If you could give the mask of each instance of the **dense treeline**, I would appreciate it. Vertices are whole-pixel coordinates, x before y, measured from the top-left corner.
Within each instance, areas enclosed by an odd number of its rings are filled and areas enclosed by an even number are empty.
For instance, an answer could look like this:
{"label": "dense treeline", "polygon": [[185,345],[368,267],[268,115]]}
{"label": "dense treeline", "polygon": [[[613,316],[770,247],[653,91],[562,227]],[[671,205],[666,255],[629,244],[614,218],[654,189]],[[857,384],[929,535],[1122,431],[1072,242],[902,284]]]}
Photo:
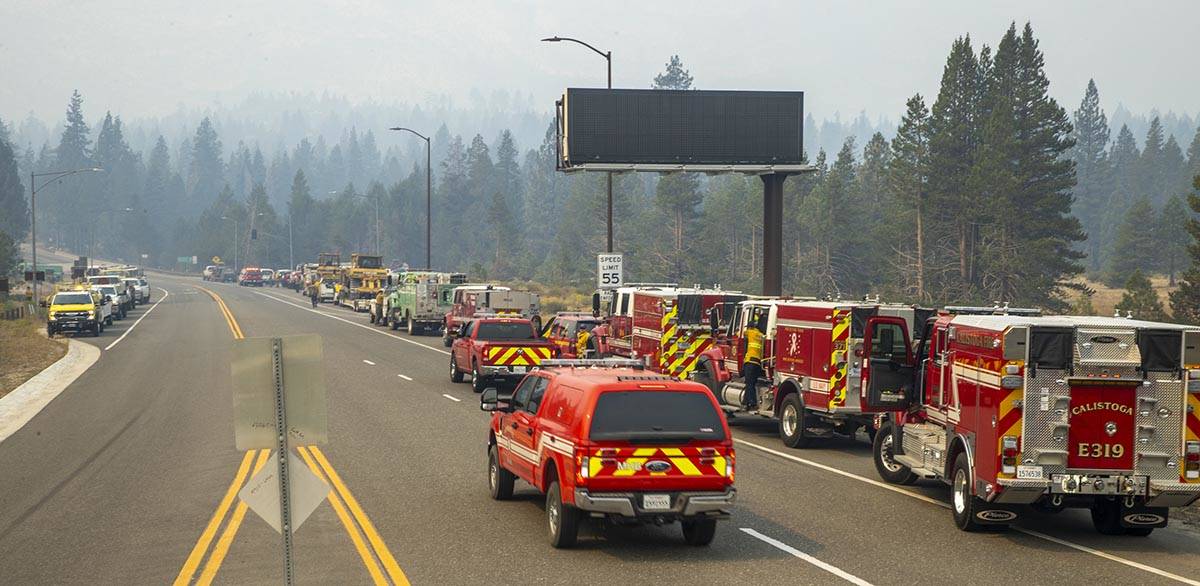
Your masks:
{"label": "dense treeline", "polygon": [[[963,36],[952,44],[937,94],[911,96],[894,131],[871,127],[864,115],[842,127],[805,123],[813,173],[791,178],[785,184],[785,288],[797,294],[856,296],[868,293],[928,303],[1008,301],[1060,309],[1079,299],[1082,272],[1121,285],[1137,271],[1176,274],[1187,270],[1189,177],[1200,173],[1200,134],[1186,117],[1140,119],[1122,111],[1113,115],[1125,121],[1114,137],[1093,82],[1072,116],[1049,95],[1043,55],[1031,27],[1010,27],[993,48]],[[228,149],[212,119],[204,118],[180,145],[159,136],[146,151],[132,149],[120,116],[106,115],[95,132],[84,121],[82,96],[73,95],[58,143],[19,152],[0,139],[0,230],[24,239],[28,224],[22,185],[20,171],[103,165],[106,173],[74,175],[38,196],[39,237],[67,248],[132,259],[145,252],[153,264],[172,266],[178,257],[223,258],[276,267],[314,259],[319,251],[381,251],[390,262],[424,265],[425,209],[424,142],[400,152],[381,149],[374,133],[350,127],[334,145],[304,137],[269,154],[242,141]],[[478,278],[520,278],[587,287],[593,278],[593,255],[605,246],[603,175],[565,175],[554,171],[554,128],[545,120],[540,144],[525,150],[511,131],[461,137],[443,125],[433,136],[433,262],[436,267],[468,271]],[[761,260],[761,182],[752,176],[620,175],[613,178],[617,249],[626,253],[631,278],[757,289]],[[676,55],[650,83],[653,88],[690,89],[695,81]],[[1175,134],[1195,133],[1185,151]],[[1141,148],[1130,127],[1146,129]]]}

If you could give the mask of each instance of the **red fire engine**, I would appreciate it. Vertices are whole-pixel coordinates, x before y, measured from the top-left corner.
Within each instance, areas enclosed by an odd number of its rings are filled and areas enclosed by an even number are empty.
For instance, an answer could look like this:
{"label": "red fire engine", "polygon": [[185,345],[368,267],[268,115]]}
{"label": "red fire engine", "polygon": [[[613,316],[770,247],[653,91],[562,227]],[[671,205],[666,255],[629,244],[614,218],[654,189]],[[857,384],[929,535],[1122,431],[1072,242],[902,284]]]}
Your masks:
{"label": "red fire engine", "polygon": [[[863,413],[856,391],[861,374],[856,357],[862,355],[866,320],[873,316],[888,316],[912,325],[933,312],[909,306],[868,301],[826,301],[795,299],[754,299],[732,305],[723,331],[719,332],[714,344],[699,353],[693,378],[709,387],[727,412],[778,418],[781,438],[788,447],[805,448],[813,439],[833,436],[834,432],[851,436],[862,426],[873,434],[874,415]],[[745,409],[745,385],[740,377],[746,348],[743,342],[746,329],[757,323],[764,335],[763,378],[757,383],[758,405],[751,413]]]}
{"label": "red fire engine", "polygon": [[996,314],[950,309],[921,323],[915,355],[908,334],[911,322],[895,316],[875,315],[865,320],[863,356],[855,358],[861,373],[856,389],[865,411],[883,411],[873,449],[877,472],[890,483],[909,484],[920,478],[937,478],[951,485],[953,519],[961,530],[973,530],[985,525],[1008,525],[1029,505],[1051,512],[1070,507],[1090,509],[1095,528],[1103,534],[1145,535],[1167,523],[1168,507],[1186,506],[1200,497],[1200,328],[1119,318]]}
{"label": "red fire engine", "polygon": [[[748,295],[714,288],[684,288],[666,284],[642,285],[617,288],[610,296],[604,323],[591,330],[599,356],[616,356],[641,360],[651,369],[684,380],[696,367],[701,353],[712,345],[715,326],[720,315],[728,315],[724,309],[746,299]],[[598,297],[593,298],[594,311],[599,309]]]}

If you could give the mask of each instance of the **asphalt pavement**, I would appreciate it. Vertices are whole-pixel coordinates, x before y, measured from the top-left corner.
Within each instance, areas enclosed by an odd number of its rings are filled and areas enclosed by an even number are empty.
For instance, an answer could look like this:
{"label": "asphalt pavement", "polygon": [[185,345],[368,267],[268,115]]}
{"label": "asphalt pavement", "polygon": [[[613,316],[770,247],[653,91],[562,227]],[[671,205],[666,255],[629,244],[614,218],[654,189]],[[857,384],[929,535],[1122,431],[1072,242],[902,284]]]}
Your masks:
{"label": "asphalt pavement", "polygon": [[809,450],[784,448],[771,422],[736,420],[738,505],[709,548],[684,545],[678,526],[626,528],[587,525],[576,549],[555,551],[545,542],[542,498],[525,485],[513,501],[496,503],[488,497],[485,473],[487,421],[468,385],[448,382],[448,355],[436,336],[411,336],[370,325],[366,316],[324,304],[314,311],[305,298],[287,289],[247,288],[152,273],[158,307],[143,306],[98,338],[80,338],[103,349],[100,360],[20,431],[0,444],[0,584],[281,583],[283,576],[280,535],[231,496],[266,454],[235,449],[229,365],[236,338],[318,333],[322,337],[328,398],[329,444],[300,453],[308,466],[334,486],[330,496],[294,534],[296,581],[315,584],[399,583],[430,584],[588,583],[593,584],[868,584],[1014,582],[1072,584],[1200,584],[1200,532],[1176,523],[1145,538],[1098,536],[1085,511],[1028,517],[1006,533],[967,534],[952,526],[943,484],[892,487],[877,480],[865,438],[828,440]]}

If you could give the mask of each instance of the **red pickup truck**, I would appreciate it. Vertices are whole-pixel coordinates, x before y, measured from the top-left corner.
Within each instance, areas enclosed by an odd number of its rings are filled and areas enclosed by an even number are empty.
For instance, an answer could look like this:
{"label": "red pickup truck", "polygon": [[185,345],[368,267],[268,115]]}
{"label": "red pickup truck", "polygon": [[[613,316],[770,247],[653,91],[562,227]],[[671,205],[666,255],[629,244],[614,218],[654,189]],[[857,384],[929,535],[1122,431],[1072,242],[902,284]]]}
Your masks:
{"label": "red pickup truck", "polygon": [[703,385],[645,371],[637,361],[549,360],[520,383],[511,397],[501,398],[495,388],[487,388],[481,396],[481,409],[493,413],[488,444],[488,481],[493,500],[511,499],[517,477],[545,494],[548,537],[552,546],[560,548],[573,546],[580,524],[590,517],[622,524],[667,524],[679,521],[686,543],[705,547],[714,539],[717,520],[728,518],[736,496],[734,486],[734,449],[727,423],[711,393]]}
{"label": "red pickup truck", "polygon": [[462,382],[466,373],[471,373],[473,390],[478,393],[491,383],[518,382],[530,368],[551,357],[553,344],[539,337],[532,322],[528,319],[514,318],[484,317],[466,320],[460,325],[451,348],[450,369],[450,380],[455,383]]}

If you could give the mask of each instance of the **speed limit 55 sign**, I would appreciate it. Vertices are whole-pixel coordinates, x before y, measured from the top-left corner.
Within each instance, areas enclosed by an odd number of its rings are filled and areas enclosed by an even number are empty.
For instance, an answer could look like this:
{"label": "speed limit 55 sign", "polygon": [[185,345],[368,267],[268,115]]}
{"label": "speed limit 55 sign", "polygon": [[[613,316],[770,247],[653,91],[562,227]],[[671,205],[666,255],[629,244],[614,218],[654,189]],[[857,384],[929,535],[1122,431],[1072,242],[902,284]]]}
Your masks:
{"label": "speed limit 55 sign", "polygon": [[602,289],[615,288],[622,286],[624,282],[623,277],[623,255],[619,253],[598,254],[598,277],[597,286]]}

